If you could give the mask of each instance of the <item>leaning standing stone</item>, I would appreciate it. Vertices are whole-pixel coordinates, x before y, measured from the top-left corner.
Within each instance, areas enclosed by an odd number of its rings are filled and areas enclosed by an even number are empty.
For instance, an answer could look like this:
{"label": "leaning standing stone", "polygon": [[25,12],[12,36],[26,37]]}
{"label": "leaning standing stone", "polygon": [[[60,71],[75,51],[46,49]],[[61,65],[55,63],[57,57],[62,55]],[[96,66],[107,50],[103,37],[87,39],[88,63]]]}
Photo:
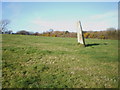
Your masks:
{"label": "leaning standing stone", "polygon": [[78,44],[83,45],[81,46],[85,46],[85,42],[83,33],[81,23],[79,20],[77,28],[78,29],[77,32]]}

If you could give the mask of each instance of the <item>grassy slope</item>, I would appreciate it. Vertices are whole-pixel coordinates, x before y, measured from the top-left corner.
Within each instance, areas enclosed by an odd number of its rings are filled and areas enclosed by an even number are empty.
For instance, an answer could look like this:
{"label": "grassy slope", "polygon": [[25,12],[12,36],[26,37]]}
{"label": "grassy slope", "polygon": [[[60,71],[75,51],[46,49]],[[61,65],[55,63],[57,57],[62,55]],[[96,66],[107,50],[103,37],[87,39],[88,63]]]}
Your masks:
{"label": "grassy slope", "polygon": [[86,48],[78,46],[76,38],[67,38],[45,37],[32,36],[12,35],[3,35],[3,48],[2,46],[3,52],[2,62],[3,66],[3,87],[11,88],[12,87],[20,88],[25,87],[31,87],[42,88],[47,87],[49,88],[54,87],[63,88],[67,87],[72,88],[77,88],[83,87],[96,88],[100,87],[101,88],[107,87],[111,88],[117,87],[118,83],[117,74],[118,76],[118,62],[117,64],[118,57],[118,53],[117,40],[106,40],[90,39],[86,39],[86,44],[90,44]]}

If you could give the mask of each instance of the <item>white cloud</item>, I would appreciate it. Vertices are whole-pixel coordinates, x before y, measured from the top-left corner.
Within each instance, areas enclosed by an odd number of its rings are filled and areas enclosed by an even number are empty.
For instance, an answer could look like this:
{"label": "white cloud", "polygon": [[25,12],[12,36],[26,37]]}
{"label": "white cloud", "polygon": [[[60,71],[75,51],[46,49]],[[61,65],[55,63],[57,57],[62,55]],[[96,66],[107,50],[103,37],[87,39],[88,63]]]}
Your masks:
{"label": "white cloud", "polygon": [[[24,25],[24,27],[25,29],[30,31],[37,32],[42,32],[47,31],[52,28],[52,29],[61,31],[65,31],[67,30],[72,32],[76,32],[77,28],[77,23],[78,19],[71,20],[71,19],[67,21],[64,20],[64,21],[55,20],[55,21],[43,19],[42,17],[35,17],[37,18],[28,19],[28,21],[26,23],[28,24]],[[117,11],[109,11],[111,12],[107,12],[103,14],[99,14],[87,17],[88,18],[81,18],[81,19],[83,30],[87,31],[90,30],[106,30],[108,28],[112,27],[117,28],[118,24],[117,21],[118,23],[117,19],[118,21],[117,16]]]}
{"label": "white cloud", "polygon": [[112,27],[117,28],[118,24],[118,12],[116,11],[109,11],[111,12],[102,13],[104,14],[99,14],[91,16],[90,16],[86,19],[83,20],[83,24],[84,22],[83,26],[84,30],[106,30],[106,28]]}
{"label": "white cloud", "polygon": [[74,24],[75,26],[74,22],[66,21],[53,21],[47,20],[43,20],[39,18],[37,18],[33,20],[29,23],[31,23],[29,27],[29,28],[34,29],[41,32],[46,31],[47,31],[52,28],[52,29],[62,31],[64,30],[75,31],[74,27],[75,28]]}
{"label": "white cloud", "polygon": [[118,11],[116,10],[117,11],[112,11],[101,14],[95,15],[88,18],[92,19],[96,20],[94,19],[101,20],[108,18],[112,18],[111,17],[113,18],[118,17]]}
{"label": "white cloud", "polygon": [[[118,28],[116,27],[118,26],[117,19],[117,11],[109,11],[111,12],[107,12],[103,14],[93,15],[95,16],[90,16],[86,18],[81,18],[82,25],[83,29],[83,30],[87,31],[85,30],[105,30],[110,27]],[[41,18],[37,18],[35,19],[30,22],[30,26],[28,27],[32,30],[35,30],[41,32],[49,30],[51,28],[55,30],[67,30],[72,32],[76,32],[77,28],[76,30],[77,26],[77,22],[78,20],[61,21],[56,21],[44,20]]]}

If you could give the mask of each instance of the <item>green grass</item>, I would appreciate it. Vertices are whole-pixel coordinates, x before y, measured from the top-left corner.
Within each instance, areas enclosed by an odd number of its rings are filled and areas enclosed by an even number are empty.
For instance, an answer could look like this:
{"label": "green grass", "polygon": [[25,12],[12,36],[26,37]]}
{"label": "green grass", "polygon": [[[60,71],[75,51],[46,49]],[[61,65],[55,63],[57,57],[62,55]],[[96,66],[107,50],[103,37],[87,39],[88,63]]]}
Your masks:
{"label": "green grass", "polygon": [[118,41],[116,40],[111,40],[89,39],[85,39],[87,46],[88,47],[80,47],[77,43],[77,39],[75,38],[71,38],[49,37],[30,36],[18,35],[2,35],[2,73],[3,77],[2,86],[4,88],[117,88],[118,86]]}

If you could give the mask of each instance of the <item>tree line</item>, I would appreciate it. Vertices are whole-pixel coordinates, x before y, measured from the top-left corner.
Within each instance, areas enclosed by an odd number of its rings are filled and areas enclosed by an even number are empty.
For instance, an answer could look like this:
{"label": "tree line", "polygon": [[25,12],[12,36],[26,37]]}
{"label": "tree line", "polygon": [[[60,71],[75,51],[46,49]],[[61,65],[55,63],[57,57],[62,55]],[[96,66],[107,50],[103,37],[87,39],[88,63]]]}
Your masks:
{"label": "tree line", "polygon": [[[9,20],[3,20],[1,21],[0,22],[0,33],[3,34],[13,34],[28,35],[42,36],[53,37],[67,37],[76,38],[77,37],[77,33],[73,32],[65,31],[54,31],[53,29],[49,29],[48,31],[41,33],[37,32],[33,33],[35,32],[30,32],[26,30],[21,30],[15,33],[14,34],[12,30],[8,30],[7,27],[10,22]],[[84,37],[86,38],[90,38],[105,39],[114,39],[118,40],[119,39],[120,41],[120,38],[117,37],[120,35],[118,35],[120,32],[120,30],[116,30],[115,28],[108,28],[107,30],[103,31],[83,31]]]}
{"label": "tree line", "polygon": [[[120,32],[120,30],[116,30],[115,28],[109,28],[105,31],[84,31],[83,34],[85,38],[89,38],[104,39],[111,39],[118,40],[118,36],[120,35],[118,35]],[[33,33],[28,31],[22,30],[20,31],[19,31],[15,34],[28,35],[42,36],[51,37],[66,37],[77,38],[77,33],[73,32],[65,31],[48,31],[41,33],[37,32]]]}

